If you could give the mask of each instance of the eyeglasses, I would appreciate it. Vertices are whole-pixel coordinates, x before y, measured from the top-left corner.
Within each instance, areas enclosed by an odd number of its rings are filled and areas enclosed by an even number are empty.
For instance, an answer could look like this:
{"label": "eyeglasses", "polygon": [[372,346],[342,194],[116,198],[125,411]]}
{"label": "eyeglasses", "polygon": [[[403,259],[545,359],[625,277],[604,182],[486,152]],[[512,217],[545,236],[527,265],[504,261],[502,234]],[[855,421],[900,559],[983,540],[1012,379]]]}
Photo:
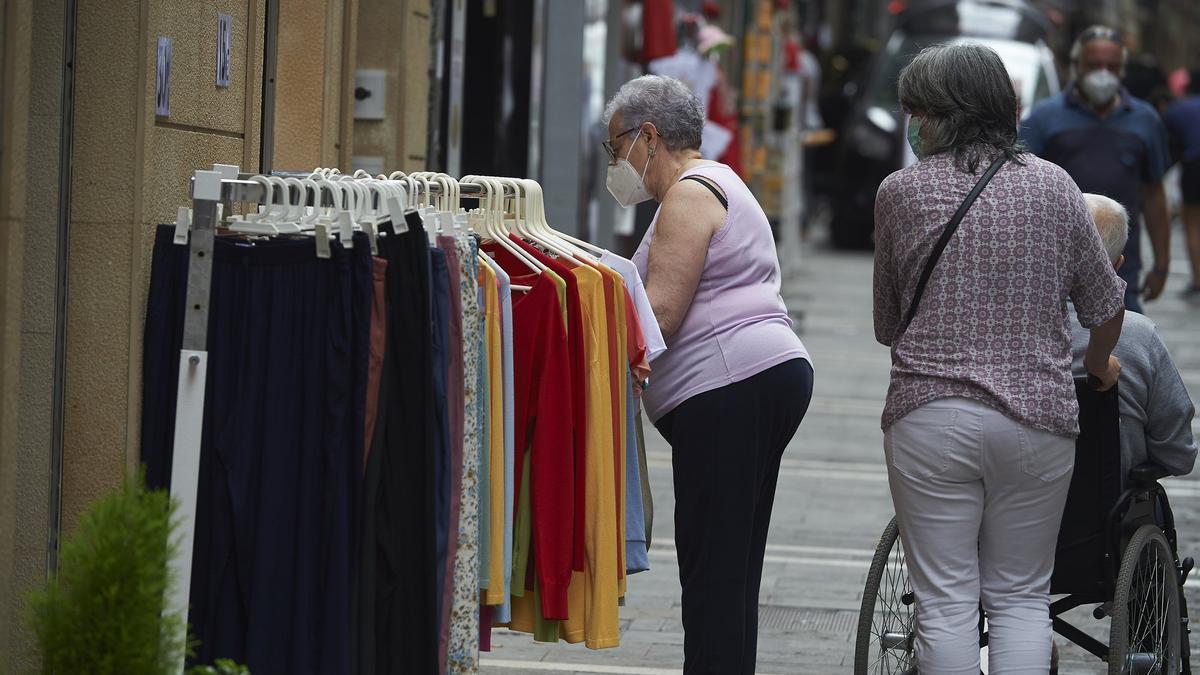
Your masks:
{"label": "eyeglasses", "polygon": [[617,153],[616,148],[613,144],[622,137],[637,130],[640,127],[634,127],[622,132],[613,138],[603,141],[602,145],[610,158],[610,162],[617,162]]}

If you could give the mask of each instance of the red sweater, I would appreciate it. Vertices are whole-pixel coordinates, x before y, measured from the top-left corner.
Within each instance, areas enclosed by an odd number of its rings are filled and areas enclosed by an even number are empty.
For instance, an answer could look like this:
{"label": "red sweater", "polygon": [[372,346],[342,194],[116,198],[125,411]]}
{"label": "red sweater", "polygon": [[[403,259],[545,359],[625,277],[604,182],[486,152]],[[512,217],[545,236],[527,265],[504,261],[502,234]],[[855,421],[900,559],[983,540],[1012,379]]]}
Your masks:
{"label": "red sweater", "polygon": [[563,374],[570,380],[570,394],[574,402],[573,412],[575,472],[574,478],[575,504],[574,532],[572,541],[573,565],[576,571],[584,571],[585,548],[586,484],[586,381],[585,374],[587,366],[584,344],[582,310],[577,280],[564,263],[548,256],[517,237],[510,235],[512,242],[548,267],[564,280],[566,287],[567,309],[567,340],[570,371]]}
{"label": "red sweater", "polygon": [[534,565],[540,586],[542,612],[545,619],[566,619],[568,615],[567,590],[572,574],[576,495],[574,480],[564,479],[575,474],[575,454],[572,436],[573,398],[570,389],[572,380],[566,331],[562,321],[562,310],[554,282],[545,275],[533,276],[529,268],[496,244],[486,244],[482,247],[511,275],[514,284],[528,284],[533,287],[527,294],[513,293],[514,390],[515,436],[517,451],[515,468],[516,490],[519,495],[524,448],[531,449],[531,495]]}

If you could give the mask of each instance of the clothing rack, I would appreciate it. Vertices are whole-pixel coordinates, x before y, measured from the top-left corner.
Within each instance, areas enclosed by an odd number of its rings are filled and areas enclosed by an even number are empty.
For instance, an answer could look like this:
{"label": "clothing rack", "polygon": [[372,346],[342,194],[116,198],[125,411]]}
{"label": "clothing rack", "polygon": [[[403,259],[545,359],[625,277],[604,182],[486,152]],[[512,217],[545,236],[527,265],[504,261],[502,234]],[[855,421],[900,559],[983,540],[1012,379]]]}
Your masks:
{"label": "clothing rack", "polygon": [[[172,499],[177,502],[180,527],[179,544],[170,562],[170,569],[176,581],[167,600],[166,611],[183,617],[185,626],[190,597],[191,574],[198,495],[198,485],[208,357],[207,350],[207,333],[212,277],[212,261],[216,231],[222,211],[231,215],[234,202],[263,205],[271,203],[274,188],[250,179],[257,174],[241,173],[239,167],[230,165],[215,165],[212,171],[196,171],[191,181],[192,211],[189,233],[177,233],[175,244],[190,245],[186,295],[187,301],[179,367],[170,489]],[[479,198],[486,194],[482,184],[459,183],[460,194],[464,197]],[[443,189],[439,183],[422,181],[422,188],[439,195]],[[307,178],[312,173],[276,171],[273,176]],[[333,206],[332,194],[322,185],[321,206]],[[504,186],[505,197],[517,196],[511,186]],[[185,662],[181,659],[174,670],[183,673]]]}

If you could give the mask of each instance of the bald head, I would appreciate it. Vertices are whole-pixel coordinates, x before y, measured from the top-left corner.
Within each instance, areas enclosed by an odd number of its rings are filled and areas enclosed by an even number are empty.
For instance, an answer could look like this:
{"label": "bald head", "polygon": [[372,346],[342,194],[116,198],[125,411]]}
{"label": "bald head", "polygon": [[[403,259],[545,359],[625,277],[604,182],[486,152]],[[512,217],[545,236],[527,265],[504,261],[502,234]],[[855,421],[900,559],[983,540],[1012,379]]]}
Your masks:
{"label": "bald head", "polygon": [[1128,215],[1126,209],[1118,202],[1106,196],[1086,192],[1083,196],[1102,242],[1111,262],[1116,264],[1122,255],[1128,239]]}

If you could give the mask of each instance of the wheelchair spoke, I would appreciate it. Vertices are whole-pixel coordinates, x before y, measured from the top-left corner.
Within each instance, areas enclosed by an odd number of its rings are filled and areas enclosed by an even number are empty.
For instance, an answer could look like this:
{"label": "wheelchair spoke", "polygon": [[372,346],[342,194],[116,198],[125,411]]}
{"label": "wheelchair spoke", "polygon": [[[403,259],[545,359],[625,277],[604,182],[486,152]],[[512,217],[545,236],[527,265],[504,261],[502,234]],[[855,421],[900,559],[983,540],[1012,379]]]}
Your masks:
{"label": "wheelchair spoke", "polygon": [[1118,594],[1121,604],[1122,621],[1114,624],[1113,640],[1118,641],[1120,672],[1133,675],[1147,673],[1175,675],[1179,672],[1179,649],[1178,590],[1173,555],[1161,535],[1150,530],[1151,534],[1137,536],[1131,544],[1133,557],[1127,559],[1121,576],[1124,580]]}
{"label": "wheelchair spoke", "polygon": [[912,666],[912,641],[913,637],[912,608],[904,604],[902,599],[905,594],[910,592],[903,554],[897,551],[899,542],[889,554],[884,566],[871,629],[872,641],[877,651],[870,665],[871,672],[900,674],[909,672]]}

